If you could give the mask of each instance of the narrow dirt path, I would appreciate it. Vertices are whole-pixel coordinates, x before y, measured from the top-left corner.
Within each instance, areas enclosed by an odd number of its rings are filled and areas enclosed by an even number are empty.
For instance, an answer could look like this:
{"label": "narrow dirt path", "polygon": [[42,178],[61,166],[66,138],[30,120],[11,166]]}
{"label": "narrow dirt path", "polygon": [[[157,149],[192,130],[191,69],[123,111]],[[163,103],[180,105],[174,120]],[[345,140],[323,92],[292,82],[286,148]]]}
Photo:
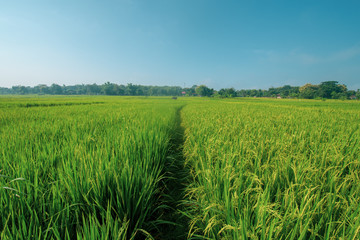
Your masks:
{"label": "narrow dirt path", "polygon": [[161,230],[161,234],[158,239],[167,240],[174,240],[187,239],[188,229],[188,219],[179,211],[183,211],[183,201],[185,198],[185,188],[189,181],[189,172],[187,168],[185,168],[185,159],[183,154],[184,136],[184,129],[181,125],[181,111],[183,107],[180,107],[176,113],[175,127],[173,136],[171,142],[171,146],[170,153],[168,157],[168,163],[166,167],[166,175],[167,179],[165,183],[165,196],[170,207],[167,212],[163,216],[164,220],[175,223],[172,225],[164,225]]}

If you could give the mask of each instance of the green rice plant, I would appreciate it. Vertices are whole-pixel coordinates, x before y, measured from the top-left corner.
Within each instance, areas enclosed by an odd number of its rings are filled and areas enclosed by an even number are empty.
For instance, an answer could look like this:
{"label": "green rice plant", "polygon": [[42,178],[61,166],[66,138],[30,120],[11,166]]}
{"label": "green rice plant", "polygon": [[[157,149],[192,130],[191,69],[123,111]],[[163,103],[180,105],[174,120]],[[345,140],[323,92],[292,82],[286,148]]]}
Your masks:
{"label": "green rice plant", "polygon": [[[97,98],[65,98],[20,99],[2,99],[0,106],[0,164],[1,174],[9,177],[0,179],[0,239],[132,239],[150,237],[152,232],[156,232],[158,225],[164,223],[158,213],[167,205],[159,199],[163,191],[161,186],[171,133],[174,126],[176,109],[183,103],[164,99],[112,98],[101,97]],[[42,102],[35,107],[23,108],[28,104],[35,106],[33,102]],[[9,182],[8,179],[21,179],[26,180]],[[80,104],[82,103],[101,102],[101,104]]]}
{"label": "green rice plant", "polygon": [[[190,183],[186,191],[183,214],[190,220],[188,238],[205,239],[359,239],[360,223],[359,147],[360,137],[359,104],[355,102],[246,99],[237,100],[202,99],[188,98],[175,101],[164,98],[98,97],[42,97],[0,97],[0,239],[148,239],[170,237],[162,235],[163,225],[177,226],[168,220],[166,214],[175,218],[176,205],[169,206],[165,191],[172,186],[180,187],[182,181]],[[172,163],[184,157],[191,181],[186,178],[180,162]],[[185,140],[183,148],[172,144],[182,145],[181,137],[184,128]],[[182,173],[167,172],[171,168]]]}
{"label": "green rice plant", "polygon": [[192,219],[190,237],[204,239],[358,239],[360,227],[360,187],[358,183],[360,179],[360,132],[359,103],[331,101],[325,103],[316,101],[243,99],[236,100],[197,101],[187,105],[182,111],[186,137],[184,152],[191,171],[193,182],[188,188],[187,210],[185,214]]}

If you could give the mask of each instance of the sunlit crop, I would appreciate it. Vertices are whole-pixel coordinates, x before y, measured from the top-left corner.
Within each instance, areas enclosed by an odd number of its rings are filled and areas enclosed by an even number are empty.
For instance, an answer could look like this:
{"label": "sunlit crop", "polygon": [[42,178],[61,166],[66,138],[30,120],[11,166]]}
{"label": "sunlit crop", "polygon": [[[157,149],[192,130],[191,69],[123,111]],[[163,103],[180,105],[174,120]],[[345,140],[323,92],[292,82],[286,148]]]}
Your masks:
{"label": "sunlit crop", "polygon": [[61,239],[99,239],[103,238],[126,239],[145,234],[155,228],[159,223],[156,212],[163,207],[158,199],[161,190],[159,183],[162,177],[177,105],[169,101],[146,101],[139,99],[112,99],[106,98],[92,102],[88,99],[41,99],[18,99],[2,100],[0,108],[0,227],[1,239],[36,239],[56,238]]}
{"label": "sunlit crop", "polygon": [[188,188],[188,215],[191,220],[191,234],[195,237],[215,239],[358,239],[360,235],[360,131],[359,104],[333,102],[297,101],[244,100],[242,101],[209,101],[185,106],[183,113],[183,123],[186,128],[186,138],[184,151],[188,166],[192,169],[192,184]]}
{"label": "sunlit crop", "polygon": [[182,239],[186,238],[195,239],[360,239],[360,104],[356,101],[315,101],[275,99],[245,99],[180,98],[176,100],[169,98],[102,97],[13,97],[0,97],[0,239]]}

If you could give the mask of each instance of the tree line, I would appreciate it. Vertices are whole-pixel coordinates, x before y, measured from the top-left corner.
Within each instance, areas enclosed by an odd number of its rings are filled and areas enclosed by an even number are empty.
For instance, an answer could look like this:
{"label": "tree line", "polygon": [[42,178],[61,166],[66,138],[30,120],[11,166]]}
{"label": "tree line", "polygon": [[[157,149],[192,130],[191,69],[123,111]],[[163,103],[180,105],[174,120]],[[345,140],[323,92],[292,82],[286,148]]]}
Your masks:
{"label": "tree line", "polygon": [[16,94],[23,95],[27,94],[52,95],[100,95],[143,96],[181,96],[183,90],[181,87],[171,86],[147,86],[130,84],[124,85],[120,85],[108,82],[102,85],[92,84],[85,84],[69,86],[54,84],[50,86],[43,84],[38,85],[34,87],[24,86],[14,86],[11,88],[0,88],[0,94]]}
{"label": "tree line", "polygon": [[284,98],[326,99],[360,99],[360,90],[348,90],[344,84],[340,84],[336,81],[327,81],[316,85],[308,83],[300,87],[287,85],[276,88],[272,87],[267,90],[258,89],[238,90],[231,88],[224,88],[217,91],[204,85],[194,85],[188,88],[184,88],[177,86],[149,86],[129,84],[124,85],[107,82],[101,85],[93,84],[86,84],[69,86],[54,84],[50,86],[43,84],[34,87],[24,86],[14,86],[10,88],[0,88],[0,94],[14,94],[23,95],[27,94],[52,95],[106,95],[129,96],[191,96],[214,97],[226,98],[237,97],[261,97]]}

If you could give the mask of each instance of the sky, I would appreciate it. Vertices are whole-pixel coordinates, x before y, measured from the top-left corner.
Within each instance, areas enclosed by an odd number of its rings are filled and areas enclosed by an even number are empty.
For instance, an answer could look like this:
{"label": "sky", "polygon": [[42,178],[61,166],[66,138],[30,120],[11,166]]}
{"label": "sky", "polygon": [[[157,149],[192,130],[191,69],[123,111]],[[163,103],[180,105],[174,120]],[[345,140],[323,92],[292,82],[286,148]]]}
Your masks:
{"label": "sky", "polygon": [[360,89],[360,1],[304,0],[299,1],[217,0],[121,0],[95,1],[41,0],[25,1],[0,1],[0,87],[9,87],[17,85],[34,86],[41,84],[73,85],[78,84],[101,84],[108,82],[119,84],[163,85],[187,87],[203,84],[215,89],[234,87],[236,89],[264,89],[286,85],[301,86],[307,83],[318,84],[324,81],[337,81],[353,90]]}

